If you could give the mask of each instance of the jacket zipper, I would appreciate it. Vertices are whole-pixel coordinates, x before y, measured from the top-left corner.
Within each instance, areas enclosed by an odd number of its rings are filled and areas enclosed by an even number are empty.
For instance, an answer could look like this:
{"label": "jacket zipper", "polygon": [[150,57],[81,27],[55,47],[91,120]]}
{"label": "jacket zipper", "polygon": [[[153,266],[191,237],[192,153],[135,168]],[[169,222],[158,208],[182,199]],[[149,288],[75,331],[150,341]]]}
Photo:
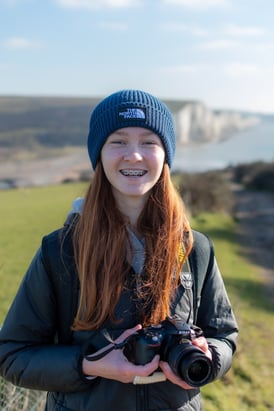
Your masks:
{"label": "jacket zipper", "polygon": [[140,385],[136,387],[136,411],[148,411],[148,386],[144,384],[145,385]]}

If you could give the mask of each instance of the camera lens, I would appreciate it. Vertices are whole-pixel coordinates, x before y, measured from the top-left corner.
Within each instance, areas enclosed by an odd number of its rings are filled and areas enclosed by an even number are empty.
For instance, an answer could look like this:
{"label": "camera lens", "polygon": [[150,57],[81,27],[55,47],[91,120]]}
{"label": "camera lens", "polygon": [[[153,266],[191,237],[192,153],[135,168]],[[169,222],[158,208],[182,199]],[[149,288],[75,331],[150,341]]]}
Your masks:
{"label": "camera lens", "polygon": [[189,343],[184,343],[173,347],[168,354],[168,362],[173,371],[190,386],[197,387],[204,385],[210,381],[212,373],[212,363],[210,359],[206,357],[203,351]]}
{"label": "camera lens", "polygon": [[196,386],[197,384],[200,386],[204,384],[208,381],[208,379],[211,374],[211,364],[208,363],[206,356],[205,358],[201,358],[193,361],[187,370],[188,380],[192,386]]}

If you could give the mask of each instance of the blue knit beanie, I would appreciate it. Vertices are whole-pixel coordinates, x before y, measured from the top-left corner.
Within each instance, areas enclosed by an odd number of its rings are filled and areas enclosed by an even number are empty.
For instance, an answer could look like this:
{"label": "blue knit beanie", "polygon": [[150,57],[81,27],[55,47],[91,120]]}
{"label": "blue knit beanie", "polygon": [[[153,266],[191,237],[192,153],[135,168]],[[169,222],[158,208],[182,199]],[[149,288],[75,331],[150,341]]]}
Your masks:
{"label": "blue knit beanie", "polygon": [[171,167],[175,152],[176,140],[172,116],[166,105],[155,97],[143,91],[137,90],[121,90],[107,97],[96,106],[91,115],[88,139],[88,153],[94,170],[99,159],[101,150],[108,136],[119,129],[127,127],[142,127],[150,130],[160,137],[165,150],[167,164]]}

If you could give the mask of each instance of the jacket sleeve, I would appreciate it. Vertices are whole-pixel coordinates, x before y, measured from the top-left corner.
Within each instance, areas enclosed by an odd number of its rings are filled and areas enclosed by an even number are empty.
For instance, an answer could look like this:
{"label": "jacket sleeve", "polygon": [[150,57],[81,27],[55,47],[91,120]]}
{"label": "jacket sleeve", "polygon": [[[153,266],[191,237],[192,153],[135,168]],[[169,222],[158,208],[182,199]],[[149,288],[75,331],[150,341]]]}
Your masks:
{"label": "jacket sleeve", "polygon": [[57,330],[56,302],[52,284],[43,263],[41,254],[40,248],[30,265],[7,315],[0,333],[0,372],[3,377],[14,384],[27,388],[50,391],[69,392],[81,391],[88,388],[92,383],[82,378],[79,368],[79,363],[81,356],[81,347],[76,345],[63,345],[55,344],[55,337]]}
{"label": "jacket sleeve", "polygon": [[223,280],[214,255],[213,254],[212,262],[208,268],[207,274],[203,285],[200,304],[198,312],[197,325],[202,328],[206,337],[213,354],[213,358],[215,366],[215,372],[214,379],[222,377],[228,371],[231,366],[233,353],[235,352],[238,332],[238,328],[225,287]]}

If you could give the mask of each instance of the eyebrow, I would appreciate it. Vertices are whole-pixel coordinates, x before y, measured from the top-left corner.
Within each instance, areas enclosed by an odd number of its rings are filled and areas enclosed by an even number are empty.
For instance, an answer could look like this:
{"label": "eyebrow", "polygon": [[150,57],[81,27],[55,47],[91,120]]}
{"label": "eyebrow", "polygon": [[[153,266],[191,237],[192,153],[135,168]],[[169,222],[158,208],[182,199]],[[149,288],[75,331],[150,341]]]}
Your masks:
{"label": "eyebrow", "polygon": [[[144,136],[156,135],[157,137],[157,134],[151,130],[147,129],[144,129],[144,131],[140,133],[140,136],[146,137]],[[113,134],[117,134],[119,135],[126,136],[130,133],[128,133],[123,129],[119,129],[115,131],[114,130]]]}

